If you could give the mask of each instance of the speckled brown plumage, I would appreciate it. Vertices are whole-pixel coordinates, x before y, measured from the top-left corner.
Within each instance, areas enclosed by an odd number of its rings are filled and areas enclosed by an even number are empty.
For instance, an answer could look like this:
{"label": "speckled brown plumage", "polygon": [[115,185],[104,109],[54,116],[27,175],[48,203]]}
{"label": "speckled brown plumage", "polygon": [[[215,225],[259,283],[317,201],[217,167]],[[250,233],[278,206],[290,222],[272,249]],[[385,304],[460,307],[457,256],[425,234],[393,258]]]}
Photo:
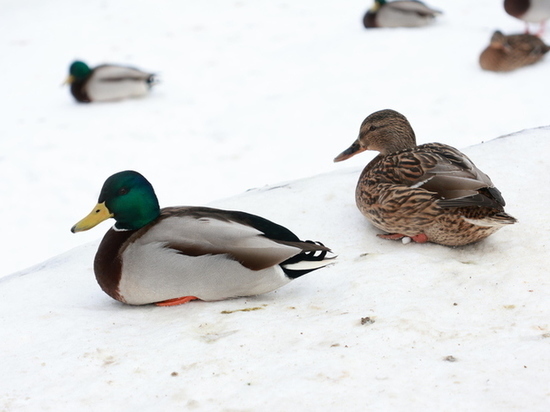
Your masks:
{"label": "speckled brown plumage", "polygon": [[474,165],[468,157],[453,147],[438,143],[433,143],[417,146],[414,132],[404,115],[392,110],[383,110],[372,114],[362,123],[358,139],[345,151],[336,157],[335,161],[341,161],[365,150],[375,150],[381,153],[367,165],[360,176],[356,190],[356,202],[359,209],[376,227],[391,234],[398,234],[410,237],[425,234],[430,242],[453,246],[460,246],[478,241],[497,231],[502,225],[515,223],[515,219],[504,212],[504,200],[489,178]]}
{"label": "speckled brown plumage", "polygon": [[480,66],[485,70],[501,72],[510,71],[529,65],[533,64],[541,60],[550,49],[539,37],[529,34],[505,35],[497,30],[492,36],[489,46],[481,53],[479,60]]}

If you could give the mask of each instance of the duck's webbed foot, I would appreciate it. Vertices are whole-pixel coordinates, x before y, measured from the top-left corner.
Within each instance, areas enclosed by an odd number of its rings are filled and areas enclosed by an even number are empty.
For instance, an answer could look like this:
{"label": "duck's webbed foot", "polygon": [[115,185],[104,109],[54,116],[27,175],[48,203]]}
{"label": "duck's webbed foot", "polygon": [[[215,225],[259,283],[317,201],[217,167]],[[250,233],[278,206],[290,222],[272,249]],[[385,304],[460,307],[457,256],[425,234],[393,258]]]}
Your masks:
{"label": "duck's webbed foot", "polygon": [[189,302],[193,300],[198,300],[199,298],[192,296],[186,296],[184,297],[169,299],[164,301],[158,302],[155,303],[156,306],[174,306],[184,304]]}
{"label": "duck's webbed foot", "polygon": [[[428,236],[423,233],[413,236],[412,237],[401,234],[396,233],[392,233],[390,234],[377,234],[377,236],[384,239],[393,240],[402,240],[404,244],[405,243],[409,243],[411,241],[418,243],[424,243],[428,242]],[[408,239],[410,240],[405,240]]]}

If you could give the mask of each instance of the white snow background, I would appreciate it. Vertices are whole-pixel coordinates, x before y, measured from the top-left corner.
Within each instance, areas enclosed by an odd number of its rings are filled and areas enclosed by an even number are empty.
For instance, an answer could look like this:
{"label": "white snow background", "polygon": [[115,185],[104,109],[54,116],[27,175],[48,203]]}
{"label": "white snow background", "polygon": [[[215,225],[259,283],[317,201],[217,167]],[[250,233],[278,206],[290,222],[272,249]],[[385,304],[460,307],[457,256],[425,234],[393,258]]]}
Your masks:
{"label": "white snow background", "polygon": [[[0,164],[3,228],[0,292],[1,323],[0,411],[190,410],[267,411],[389,410],[404,411],[550,411],[550,346],[548,246],[549,160],[548,61],[504,75],[481,71],[476,60],[496,28],[508,33],[522,32],[523,24],[505,14],[500,0],[429,3],[445,11],[434,25],[420,29],[364,30],[360,22],[371,0],[342,2],[220,1],[3,1],[0,23],[3,86]],[[196,302],[169,308],[124,306],[104,295],[95,281],[91,265],[99,241],[113,220],[83,234],[72,235],[68,229],[91,209],[106,177],[125,168],[140,171],[153,183],[162,206],[205,204],[255,213],[291,228],[300,238],[322,241],[340,255],[336,265],[314,272],[268,295],[212,303]],[[403,244],[375,238],[376,231],[357,210],[353,198],[357,177],[374,152],[336,165],[331,160],[355,139],[362,119],[383,107],[398,110],[409,118],[420,143],[436,141],[462,148],[502,191],[509,213],[520,220],[478,244],[456,249],[430,244]],[[159,73],[161,82],[147,98],[100,104],[77,104],[61,85],[71,61],[78,58],[92,65],[108,62],[129,64]]]}

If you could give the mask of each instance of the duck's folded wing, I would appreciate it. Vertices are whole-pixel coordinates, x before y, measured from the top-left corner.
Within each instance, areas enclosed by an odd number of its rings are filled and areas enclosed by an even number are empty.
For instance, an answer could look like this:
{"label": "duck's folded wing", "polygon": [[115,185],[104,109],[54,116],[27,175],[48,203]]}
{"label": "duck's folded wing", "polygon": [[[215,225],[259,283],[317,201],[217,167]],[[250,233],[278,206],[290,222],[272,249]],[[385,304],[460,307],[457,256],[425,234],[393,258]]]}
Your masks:
{"label": "duck's folded wing", "polygon": [[438,204],[443,207],[454,207],[477,206],[491,207],[501,210],[505,203],[499,190],[495,188],[489,177],[475,166],[467,156],[452,147],[440,144],[422,145],[423,151],[404,153],[399,165],[404,180],[411,187],[424,189],[434,193],[439,200]]}
{"label": "duck's folded wing", "polygon": [[140,70],[132,67],[113,65],[100,65],[94,69],[94,73],[93,74],[94,80],[104,82],[115,82],[127,80],[142,81],[147,81],[152,75],[151,73],[147,73]]}
{"label": "duck's folded wing", "polygon": [[429,7],[423,3],[416,1],[396,1],[394,2],[386,3],[386,7],[390,8],[396,11],[407,13],[416,13],[420,15],[427,16],[437,14],[441,14],[441,11],[436,10]]}
{"label": "duck's folded wing", "polygon": [[[276,240],[269,238],[265,232],[254,227],[234,220],[229,219],[228,215],[222,216],[215,214],[208,216],[204,213],[193,213],[193,208],[187,208],[187,213],[174,213],[175,209],[171,215],[160,220],[144,235],[143,241],[163,243],[165,247],[175,250],[179,253],[190,256],[215,255],[223,254],[239,262],[244,266],[252,270],[261,270],[282,263],[306,250],[329,250],[323,246],[297,240]],[[278,225],[272,223],[277,230]]]}

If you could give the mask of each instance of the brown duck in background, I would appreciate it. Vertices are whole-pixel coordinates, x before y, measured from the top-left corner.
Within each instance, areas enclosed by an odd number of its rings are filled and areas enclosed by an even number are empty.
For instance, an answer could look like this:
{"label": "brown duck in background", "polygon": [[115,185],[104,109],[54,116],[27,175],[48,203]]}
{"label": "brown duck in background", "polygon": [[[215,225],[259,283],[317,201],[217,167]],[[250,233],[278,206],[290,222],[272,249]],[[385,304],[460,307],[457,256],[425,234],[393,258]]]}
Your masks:
{"label": "brown duck in background", "polygon": [[516,223],[516,219],[504,212],[505,203],[499,190],[495,188],[489,177],[482,172],[460,151],[450,146],[439,143],[431,143],[417,146],[414,131],[405,116],[393,110],[381,110],[370,115],[363,121],[357,140],[346,150],[335,158],[335,162],[345,160],[365,150],[373,150],[381,152],[363,170],[356,188],[356,203],[361,212],[378,228],[390,234],[377,235],[387,239],[400,239],[408,237],[417,242],[430,242],[451,246],[460,246],[479,241],[495,232],[504,225]]}
{"label": "brown duck in background", "polygon": [[480,66],[485,70],[501,72],[514,70],[540,61],[543,57],[550,49],[539,37],[529,34],[505,35],[501,31],[496,31],[492,36],[489,46],[481,53],[479,60]]}
{"label": "brown duck in background", "polygon": [[506,12],[513,17],[515,17],[525,22],[526,33],[529,33],[529,23],[536,23],[541,24],[537,35],[543,35],[545,28],[545,23],[550,17],[550,0],[504,0],[504,8]]}

